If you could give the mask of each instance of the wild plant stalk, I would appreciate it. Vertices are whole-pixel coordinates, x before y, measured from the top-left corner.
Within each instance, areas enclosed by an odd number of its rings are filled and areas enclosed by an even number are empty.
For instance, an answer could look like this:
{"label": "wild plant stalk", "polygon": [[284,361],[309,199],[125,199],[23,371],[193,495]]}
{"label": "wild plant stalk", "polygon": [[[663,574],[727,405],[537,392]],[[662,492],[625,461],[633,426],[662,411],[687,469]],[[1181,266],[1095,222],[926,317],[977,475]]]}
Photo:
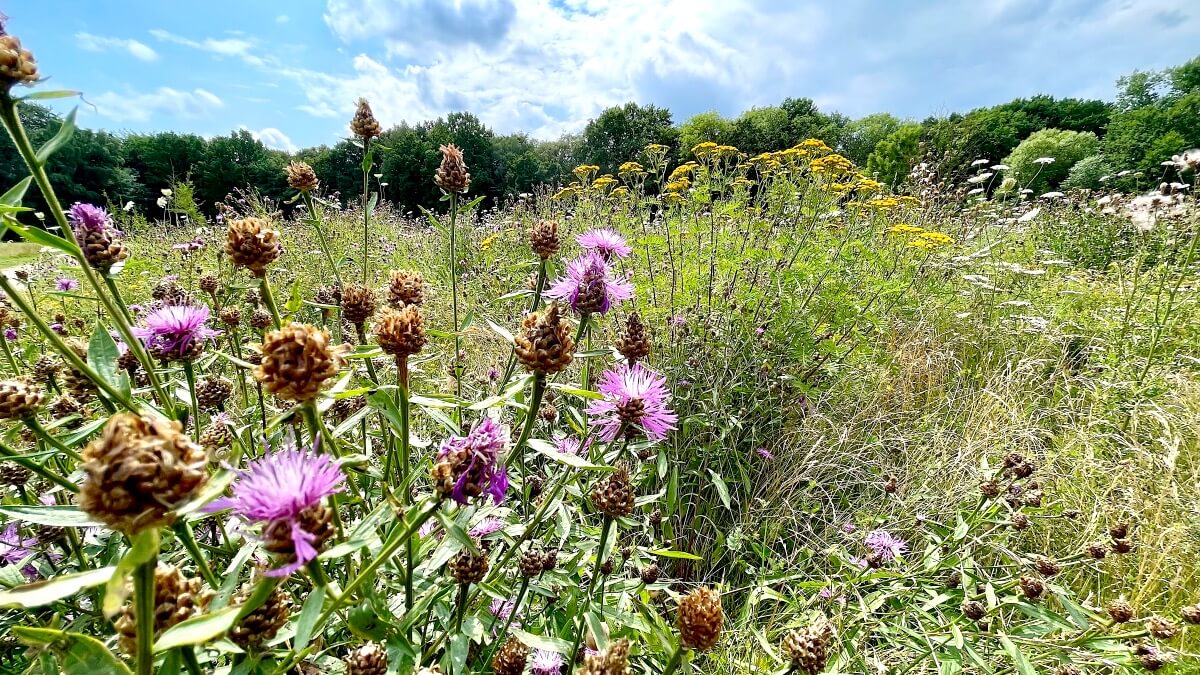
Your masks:
{"label": "wild plant stalk", "polygon": [[362,284],[367,285],[369,276],[369,213],[370,209],[369,198],[369,173],[373,163],[373,154],[370,144],[370,138],[366,136],[363,140],[364,155],[361,167],[363,191],[361,200],[363,212],[362,230],[363,234],[361,267],[362,271]]}
{"label": "wild plant stalk", "polygon": [[580,646],[587,627],[586,615],[590,608],[590,603],[597,579],[601,574],[601,568],[603,564],[605,550],[615,522],[612,517],[604,514],[596,557],[585,593],[582,600],[583,604],[579,614],[579,627],[572,646],[568,663],[576,663]]}
{"label": "wild plant stalk", "polygon": [[[455,395],[460,400],[462,396],[461,378],[462,374],[462,366],[460,362],[461,342],[459,315],[458,264],[456,258],[457,251],[456,228],[458,208],[457,193],[449,192],[449,239],[448,262],[452,291],[452,314],[454,341],[454,352],[452,357],[453,371],[455,375]],[[456,405],[455,412],[455,422],[461,422],[461,411]]]}
{"label": "wild plant stalk", "polygon": [[344,284],[337,266],[334,261],[324,230],[323,220],[315,202],[308,190],[302,192],[302,198],[309,213],[308,221],[313,227],[318,237],[319,244],[339,289],[343,288]]}
{"label": "wild plant stalk", "polygon": [[156,604],[155,591],[157,559],[158,554],[156,549],[148,560],[141,563],[134,572],[134,592],[136,628],[136,675],[152,675],[154,671],[154,661],[153,646],[155,627],[155,610]]}
{"label": "wild plant stalk", "polygon": [[191,403],[191,410],[193,418],[191,424],[193,439],[194,442],[199,443],[200,427],[201,423],[199,402],[196,391],[196,380],[194,366],[190,360],[186,360],[182,363]]}
{"label": "wild plant stalk", "polygon": [[[545,287],[545,283],[547,279],[547,260],[540,259],[537,278],[527,314],[531,314],[537,311],[540,305],[541,297]],[[511,378],[516,364],[515,345],[511,346],[507,364],[504,372],[499,382],[498,390],[503,391]]]}
{"label": "wild plant stalk", "polygon": [[17,464],[72,493],[77,493],[79,489],[77,485],[58,474],[46,468],[26,455],[21,454],[0,440],[0,455],[3,459]]}
{"label": "wild plant stalk", "polygon": [[281,316],[278,310],[269,281],[267,272],[264,270],[259,278],[259,285],[262,297],[271,315],[274,327],[278,330],[282,327],[282,323]]}

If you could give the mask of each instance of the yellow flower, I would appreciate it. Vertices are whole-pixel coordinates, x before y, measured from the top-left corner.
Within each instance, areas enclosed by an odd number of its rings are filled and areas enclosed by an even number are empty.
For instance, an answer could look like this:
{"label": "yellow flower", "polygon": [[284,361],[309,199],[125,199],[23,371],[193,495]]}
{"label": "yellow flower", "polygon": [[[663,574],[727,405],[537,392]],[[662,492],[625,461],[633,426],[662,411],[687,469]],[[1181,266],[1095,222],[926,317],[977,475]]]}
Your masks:
{"label": "yellow flower", "polygon": [[709,155],[719,147],[715,142],[706,141],[696,144],[690,151],[699,158],[703,158]]}
{"label": "yellow flower", "polygon": [[599,171],[601,167],[594,165],[588,165],[584,164],[576,167],[573,171],[574,174],[582,179],[586,176]]}
{"label": "yellow flower", "polygon": [[906,206],[920,207],[922,203],[918,198],[908,195],[903,196],[899,197],[899,202]]}
{"label": "yellow flower", "polygon": [[894,208],[900,204],[897,198],[888,196],[875,198],[866,203],[868,207],[883,210]]}
{"label": "yellow flower", "polygon": [[859,194],[867,195],[881,192],[884,188],[883,184],[868,178],[862,178],[860,177],[855,184],[854,187]]}
{"label": "yellow flower", "polygon": [[715,148],[715,152],[718,157],[724,157],[735,156],[739,153],[736,147],[729,145],[720,145]]}
{"label": "yellow flower", "polygon": [[916,235],[921,239],[931,242],[939,246],[944,245],[948,245],[953,243],[953,238],[943,233],[934,231],[926,231]]}
{"label": "yellow flower", "polygon": [[830,154],[815,159],[810,162],[810,167],[815,173],[833,176],[842,176],[852,171],[854,167],[853,163],[849,159],[837,154]]}
{"label": "yellow flower", "polygon": [[556,192],[551,198],[553,200],[560,200],[572,196],[576,196],[578,188],[571,185],[563,188]]}
{"label": "yellow flower", "polygon": [[670,204],[677,204],[682,202],[683,198],[679,193],[673,192],[668,192],[663,195],[664,200]]}
{"label": "yellow flower", "polygon": [[833,152],[831,148],[821,140],[810,138],[805,140],[796,146],[795,147],[813,154],[827,154]]}
{"label": "yellow flower", "polygon": [[496,233],[486,238],[482,241],[480,246],[482,251],[487,252],[498,238],[500,234]]}
{"label": "yellow flower", "polygon": [[609,194],[612,197],[617,198],[621,198],[629,196],[629,189],[623,186],[621,186],[612,190]]}
{"label": "yellow flower", "polygon": [[679,193],[687,190],[690,185],[690,180],[686,177],[681,177],[681,178],[668,182],[664,187],[668,192],[675,193]]}
{"label": "yellow flower", "polygon": [[738,178],[733,181],[732,185],[736,187],[746,187],[754,185],[754,181],[744,178]]}
{"label": "yellow flower", "polygon": [[903,223],[897,223],[886,229],[887,233],[899,235],[902,234],[916,234],[924,232],[923,228]]}
{"label": "yellow flower", "polygon": [[617,182],[615,178],[608,174],[606,174],[595,179],[592,184],[593,189],[601,190]]}
{"label": "yellow flower", "polygon": [[619,174],[628,174],[633,173],[637,174],[646,173],[643,167],[640,163],[633,161],[629,161],[620,165],[619,170]]}
{"label": "yellow flower", "polygon": [[668,179],[670,181],[677,181],[681,179],[685,179],[693,173],[699,166],[694,162],[689,162],[677,167],[673,170]]}
{"label": "yellow flower", "polygon": [[652,143],[645,146],[645,152],[652,154],[659,154],[667,152],[669,149],[669,147],[661,144]]}

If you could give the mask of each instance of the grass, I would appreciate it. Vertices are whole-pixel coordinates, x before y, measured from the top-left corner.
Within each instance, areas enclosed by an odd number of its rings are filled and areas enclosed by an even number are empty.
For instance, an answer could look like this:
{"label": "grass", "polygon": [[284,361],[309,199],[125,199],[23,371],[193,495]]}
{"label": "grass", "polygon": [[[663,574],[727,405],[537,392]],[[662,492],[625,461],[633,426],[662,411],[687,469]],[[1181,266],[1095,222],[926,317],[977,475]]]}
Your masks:
{"label": "grass", "polygon": [[21,242],[0,242],[0,270],[8,270],[34,262],[43,246],[36,244]]}

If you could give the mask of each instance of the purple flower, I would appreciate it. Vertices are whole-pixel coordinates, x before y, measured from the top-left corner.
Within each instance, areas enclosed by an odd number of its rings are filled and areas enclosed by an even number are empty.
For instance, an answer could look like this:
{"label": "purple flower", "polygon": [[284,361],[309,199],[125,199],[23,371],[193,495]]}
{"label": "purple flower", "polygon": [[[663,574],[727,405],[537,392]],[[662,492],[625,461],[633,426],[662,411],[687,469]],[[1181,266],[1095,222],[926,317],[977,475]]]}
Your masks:
{"label": "purple flower", "polygon": [[[422,524],[418,531],[418,535],[422,538],[428,537],[434,533],[439,528],[439,524],[434,520],[428,520]],[[439,538],[443,534],[439,531],[438,531]]]}
{"label": "purple flower", "polygon": [[102,232],[112,226],[112,218],[104,208],[94,205],[77,202],[68,209],[68,217],[71,222],[74,233],[78,236],[88,232]]}
{"label": "purple flower", "polygon": [[496,598],[490,602],[489,610],[491,614],[501,621],[506,621],[511,617],[515,607],[515,601]]}
{"label": "purple flower", "polygon": [[858,529],[854,523],[847,521],[841,528],[843,532],[849,534],[853,533]]}
{"label": "purple flower", "polygon": [[876,529],[867,534],[864,543],[874,554],[878,555],[883,562],[889,562],[902,555],[907,551],[905,541],[882,529]]}
{"label": "purple flower", "polygon": [[489,382],[495,382],[500,378],[501,374],[498,368],[492,365],[487,372],[487,378]]}
{"label": "purple flower", "polygon": [[830,586],[826,586],[821,589],[819,593],[819,597],[823,599],[832,599],[833,595],[833,590]]}
{"label": "purple flower", "polygon": [[486,518],[470,529],[469,536],[479,539],[503,529],[504,525],[503,522],[495,518]]}
{"label": "purple flower", "polygon": [[12,327],[7,327],[4,331],[4,335],[5,339],[10,340],[16,340],[18,337],[18,333],[16,329]]}
{"label": "purple flower", "polygon": [[614,440],[623,427],[628,426],[630,431],[642,431],[650,440],[662,440],[670,430],[674,429],[677,418],[667,405],[669,395],[664,377],[638,363],[632,366],[622,363],[613,370],[607,370],[602,374],[597,389],[605,396],[604,400],[592,401],[585,412],[593,418],[592,422],[597,428],[599,437],[606,441]]}
{"label": "purple flower", "polygon": [[486,417],[466,436],[453,436],[442,443],[438,459],[449,458],[457,464],[462,461],[466,466],[456,467],[455,472],[457,478],[451,493],[452,499],[460,505],[467,505],[469,497],[465,490],[468,484],[478,486],[491,495],[495,503],[499,504],[503,501],[509,482],[506,468],[500,462],[500,454],[508,442],[509,434],[508,428],[495,422],[492,418]]}
{"label": "purple flower", "polygon": [[344,473],[334,459],[328,455],[299,450],[292,444],[251,463],[248,469],[240,474],[232,488],[233,496],[216,500],[205,508],[209,512],[232,508],[234,514],[249,522],[270,525],[281,522],[289,526],[296,560],[283,567],[266,572],[270,576],[284,576],[290,574],[314,559],[318,553],[313,544],[317,535],[304,530],[301,515],[307,510],[320,504],[324,498],[343,491]]}
{"label": "purple flower", "polygon": [[[0,561],[8,565],[18,564],[38,552],[32,548],[39,544],[39,539],[35,537],[22,539],[16,522],[11,522],[0,535]],[[30,563],[24,566],[21,571],[31,581],[37,579],[39,574],[36,568]],[[62,556],[55,554],[51,554],[51,560],[58,561]]]}
{"label": "purple flower", "polygon": [[615,256],[624,258],[633,251],[622,236],[610,228],[595,228],[587,231],[578,236],[576,240],[582,248],[599,253],[606,261]]}
{"label": "purple flower", "polygon": [[79,282],[75,279],[67,277],[58,277],[55,282],[55,289],[59,292],[69,292],[77,290],[80,286]]}
{"label": "purple flower", "polygon": [[55,322],[50,324],[50,329],[55,333],[59,335],[66,335],[66,329],[63,323],[59,322]]}
{"label": "purple flower", "polygon": [[545,296],[566,301],[575,312],[582,314],[598,313],[605,314],[616,302],[631,299],[633,295],[633,286],[627,279],[614,277],[609,268],[608,264],[602,256],[593,252],[584,255],[568,263],[566,275],[556,280],[549,290],[545,292]]}
{"label": "purple flower", "polygon": [[586,457],[593,440],[589,437],[586,443],[582,443],[578,437],[572,436],[563,436],[557,440],[556,448],[560,453]]}
{"label": "purple flower", "polygon": [[767,447],[759,447],[754,451],[762,458],[768,460],[774,459],[774,456]]}
{"label": "purple flower", "polygon": [[150,352],[155,356],[163,360],[188,360],[197,356],[202,349],[204,341],[220,335],[220,331],[209,329],[205,324],[211,312],[207,306],[174,305],[160,308],[144,318],[145,327],[134,328],[134,334],[145,342]]}
{"label": "purple flower", "polygon": [[530,661],[531,675],[560,675],[565,662],[563,656],[557,652],[541,649],[536,649],[533,653]]}
{"label": "purple flower", "polygon": [[672,326],[681,327],[687,325],[687,317],[683,315],[673,315],[669,321]]}

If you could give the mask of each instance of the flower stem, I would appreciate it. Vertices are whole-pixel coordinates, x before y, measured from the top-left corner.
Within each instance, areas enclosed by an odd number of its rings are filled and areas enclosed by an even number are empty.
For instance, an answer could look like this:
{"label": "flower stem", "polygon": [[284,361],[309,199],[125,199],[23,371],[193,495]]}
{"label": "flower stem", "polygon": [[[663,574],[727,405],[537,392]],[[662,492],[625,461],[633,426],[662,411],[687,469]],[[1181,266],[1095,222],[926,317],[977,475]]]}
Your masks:
{"label": "flower stem", "polygon": [[[538,275],[528,313],[536,312],[539,306],[547,275],[547,260],[540,260]],[[507,364],[498,388],[502,392],[513,374],[516,362],[515,351],[515,344],[510,348],[510,352]]]}
{"label": "flower stem", "polygon": [[580,645],[587,627],[586,614],[589,609],[591,598],[597,578],[601,576],[600,569],[603,563],[604,554],[614,521],[610,516],[604,515],[601,533],[595,561],[583,601],[583,606],[580,612],[580,626],[571,650],[571,655],[568,663],[575,663],[577,658]]}
{"label": "flower stem", "polygon": [[663,672],[663,675],[672,675],[677,670],[681,663],[684,652],[684,648],[681,644],[676,647],[673,653]]}
{"label": "flower stem", "polygon": [[19,368],[11,350],[8,339],[6,337],[0,336],[0,344],[2,344],[4,353],[9,364],[13,375],[21,375],[21,368]]}
{"label": "flower stem", "polygon": [[259,280],[262,297],[272,316],[274,326],[278,331],[282,326],[281,318],[277,308],[266,272],[264,271]]}
{"label": "flower stem", "polygon": [[362,283],[366,286],[368,279],[369,257],[369,212],[369,171],[373,164],[369,138],[365,138],[364,143],[364,160],[362,166],[363,193],[362,197],[363,219],[363,241],[361,266],[362,276]]}
{"label": "flower stem", "polygon": [[[452,192],[450,196],[449,233],[449,249],[448,262],[452,288],[452,314],[454,338],[454,353],[452,357],[454,366],[456,397],[461,400],[461,382],[462,368],[459,362],[459,355],[461,351],[461,340],[459,320],[458,285],[458,267],[456,258],[457,246],[456,235],[457,209],[457,194]],[[461,410],[456,406],[455,411],[455,422],[461,422]]]}
{"label": "flower stem", "polygon": [[184,360],[183,365],[189,393],[193,418],[191,425],[193,434],[193,441],[199,444],[200,426],[200,413],[199,404],[196,391],[196,379],[193,365],[190,361]]}
{"label": "flower stem", "polygon": [[22,420],[30,430],[47,443],[59,451],[71,457],[77,461],[82,461],[82,457],[75,451],[67,447],[63,443],[53,436],[37,421],[36,417],[31,415],[26,417]]}
{"label": "flower stem", "polygon": [[498,634],[486,658],[485,663],[490,663],[496,650],[504,640],[520,609],[521,604],[526,595],[530,582],[530,578],[522,576],[521,584],[510,613]]}
{"label": "flower stem", "polygon": [[193,646],[186,646],[180,648],[181,657],[189,675],[202,675],[203,672],[198,661]]}
{"label": "flower stem", "polygon": [[[410,462],[410,440],[409,436],[410,418],[409,370],[406,356],[397,356],[398,384],[396,395],[401,425],[400,432],[400,453],[398,471],[398,482],[401,504],[407,506],[409,499],[408,475]],[[406,569],[405,578],[405,609],[413,608],[415,597],[413,580],[414,566],[414,554],[412,536],[406,538],[405,547]]]}
{"label": "flower stem", "polygon": [[305,191],[301,193],[304,202],[310,214],[310,222],[313,226],[318,236],[319,244],[326,258],[339,289],[344,287],[339,271],[333,259],[327,239],[323,230],[323,225],[322,220],[316,208],[315,202],[309,192]]}
{"label": "flower stem", "polygon": [[32,459],[17,452],[2,442],[0,442],[0,456],[12,461],[73,493],[78,492],[78,486],[61,476],[45,468],[40,464]]}
{"label": "flower stem", "polygon": [[157,564],[157,551],[149,559],[139,565],[134,574],[135,613],[136,623],[136,671],[137,675],[152,675],[154,658],[152,647],[154,638],[156,601],[155,594],[155,572]]}
{"label": "flower stem", "polygon": [[172,527],[175,533],[197,566],[199,572],[212,589],[216,590],[220,588],[221,583],[211,569],[206,558],[198,545],[190,524],[185,521],[179,521]]}

